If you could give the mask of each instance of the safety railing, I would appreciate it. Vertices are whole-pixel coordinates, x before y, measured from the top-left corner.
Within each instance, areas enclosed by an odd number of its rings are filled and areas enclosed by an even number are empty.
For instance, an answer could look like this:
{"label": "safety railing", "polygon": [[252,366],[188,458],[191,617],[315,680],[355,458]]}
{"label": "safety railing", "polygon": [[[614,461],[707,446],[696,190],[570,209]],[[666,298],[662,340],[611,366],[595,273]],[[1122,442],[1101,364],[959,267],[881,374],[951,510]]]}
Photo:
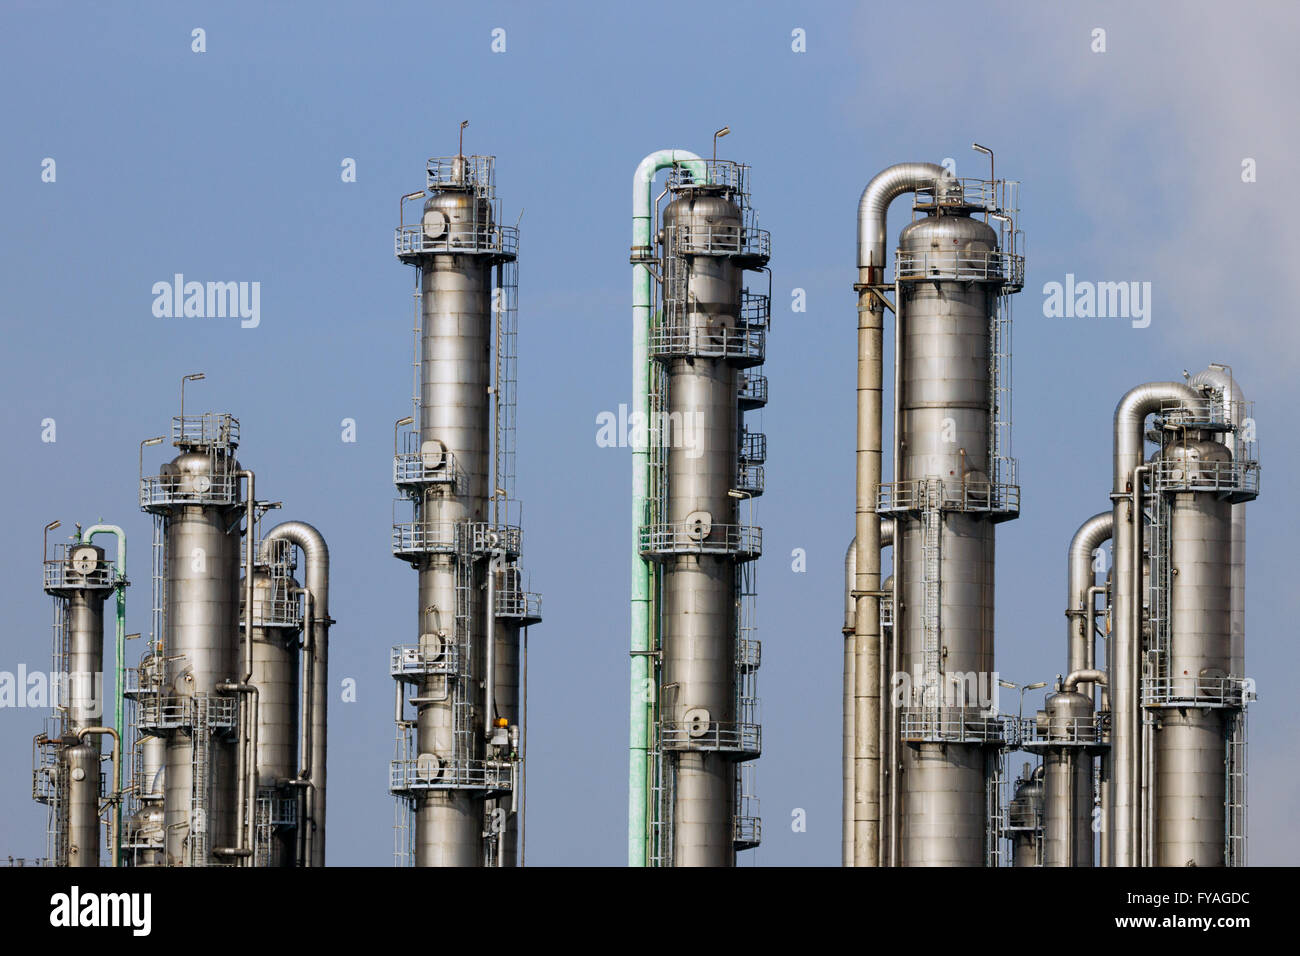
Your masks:
{"label": "safety railing", "polygon": [[451,521],[394,522],[392,536],[392,550],[395,555],[400,556],[423,554],[455,553],[459,550],[458,545],[459,539],[457,533],[458,523]]}
{"label": "safety railing", "polygon": [[754,560],[762,554],[762,533],[760,528],[749,525],[728,525],[712,524],[706,528],[695,522],[648,524],[640,529],[640,552],[645,555],[698,554],[730,555],[742,560]]}
{"label": "safety railing", "polygon": [[1256,700],[1255,682],[1251,678],[1178,676],[1174,677],[1149,677],[1142,680],[1142,697],[1144,705],[1156,707],[1180,707],[1187,706],[1213,708],[1240,708]]}
{"label": "safety railing", "polygon": [[687,721],[680,722],[664,721],[659,729],[662,748],[668,751],[700,751],[730,753],[741,759],[753,759],[761,754],[761,725],[754,723],[713,721],[708,723]]}
{"label": "safety railing", "polygon": [[448,484],[454,486],[458,483],[460,473],[452,453],[448,451],[438,456],[424,454],[420,452],[409,452],[397,454],[394,458],[393,475],[394,483],[399,486],[411,485]]}
{"label": "safety railing", "polygon": [[421,223],[401,225],[395,231],[395,255],[402,260],[432,253],[483,254],[512,258],[518,254],[519,232],[516,227],[504,226],[489,222],[449,223],[436,233]]}
{"label": "safety railing", "polygon": [[936,504],[941,510],[971,512],[1018,513],[1020,504],[1020,490],[1018,485],[972,480],[925,478],[882,484],[877,488],[877,512],[919,511]]}
{"label": "safety railing", "polygon": [[996,250],[980,253],[965,253],[957,251],[917,252],[898,250],[894,261],[897,281],[914,281],[932,279],[961,281],[998,282],[1012,291],[1023,287],[1025,262],[1022,256]]}
{"label": "safety railing", "polygon": [[1159,492],[1210,492],[1231,497],[1236,500],[1245,500],[1259,495],[1260,466],[1258,461],[1234,460],[1215,461],[1163,458],[1156,461],[1153,473],[1153,489]]}
{"label": "safety railing", "polygon": [[171,435],[173,446],[194,447],[203,446],[219,449],[232,449],[238,446],[240,435],[239,421],[228,413],[216,413],[211,412],[196,416],[176,416],[172,418]]}
{"label": "safety railing", "polygon": [[[197,721],[196,697],[188,697],[154,694],[140,694],[139,699],[138,727],[158,730],[193,728]],[[206,724],[209,730],[228,730],[236,727],[238,702],[233,696],[209,695],[207,699]]]}
{"label": "safety railing", "polygon": [[672,254],[737,257],[758,262],[770,259],[770,233],[766,230],[743,226],[736,223],[701,223],[689,222],[668,228],[668,247]]}
{"label": "safety railing", "polygon": [[754,639],[740,639],[738,643],[736,660],[738,669],[748,672],[758,669],[761,665],[761,641]]}
{"label": "safety railing", "polygon": [[761,819],[756,816],[738,815],[734,818],[733,839],[733,845],[736,850],[753,849],[761,844],[762,834]]}
{"label": "safety railing", "polygon": [[1044,712],[1032,717],[1018,718],[1018,745],[1024,749],[1030,750],[1042,748],[1079,746],[1096,747],[1104,743],[1107,729],[1105,713],[1088,716],[1050,716]]}
{"label": "safety railing", "polygon": [[75,564],[69,559],[74,545],[56,545],[55,557],[44,562],[43,571],[43,586],[46,591],[59,591],[77,589],[112,589],[116,582],[114,566],[110,561],[101,559],[83,564]]}
{"label": "safety railing", "polygon": [[290,795],[286,796],[282,790],[273,788],[257,788],[257,800],[256,821],[259,827],[292,827],[297,825],[297,797]]}
{"label": "safety railing", "polygon": [[145,510],[183,505],[199,505],[226,506],[240,503],[239,476],[232,472],[219,472],[214,474],[171,474],[147,476],[141,479],[140,490],[140,507]]}
{"label": "safety railing", "polygon": [[542,621],[542,597],[539,593],[526,591],[512,584],[495,589],[495,613],[498,618],[520,619],[523,623],[536,623]]}
{"label": "safety railing", "polygon": [[432,790],[478,790],[502,792],[510,790],[512,785],[511,765],[504,761],[465,760],[454,762],[445,761],[432,755],[394,759],[390,763],[390,791],[396,795],[411,796]]}
{"label": "safety railing", "polygon": [[390,653],[390,675],[396,679],[414,682],[429,676],[446,676],[458,674],[459,649],[455,642],[449,640],[443,642],[440,647],[427,649],[418,644],[404,644],[392,646]]}
{"label": "safety railing", "polygon": [[478,155],[456,155],[429,158],[426,165],[426,188],[434,191],[449,188],[471,188],[479,196],[490,199],[494,197],[494,157]]}
{"label": "safety railing", "polygon": [[760,328],[767,329],[770,325],[771,314],[770,307],[770,297],[765,294],[753,293],[744,289],[741,294],[740,311],[740,320],[745,324],[753,328]]}
{"label": "safety railing", "polygon": [[1210,393],[1193,399],[1163,400],[1157,413],[1161,423],[1166,429],[1178,430],[1189,428],[1216,431],[1231,430],[1234,421],[1249,416],[1245,408],[1251,403],[1225,403]]}
{"label": "safety railing", "polygon": [[477,554],[486,554],[499,551],[511,558],[518,557],[522,548],[522,530],[519,526],[504,524],[493,524],[489,522],[465,523],[461,527],[464,538],[464,549]]}
{"label": "safety railing", "polygon": [[744,373],[741,377],[738,393],[738,401],[742,410],[756,408],[766,405],[768,398],[768,381],[765,375],[753,373]]}
{"label": "safety railing", "polygon": [[767,450],[767,438],[765,433],[743,429],[739,450],[739,457],[741,461],[753,464],[766,462]]}
{"label": "safety railing", "polygon": [[906,707],[899,710],[901,739],[910,742],[938,742],[998,745],[1004,742],[1008,735],[1007,721],[999,716],[978,716],[958,708],[916,708]]}
{"label": "safety railing", "polygon": [[751,496],[756,496],[762,494],[764,489],[764,465],[752,463],[742,459],[738,462],[735,489],[740,492],[744,492]]}
{"label": "safety railing", "polygon": [[651,330],[649,346],[651,354],[656,357],[688,356],[729,359],[745,367],[761,364],[764,360],[766,333],[763,329],[746,327],[733,328],[727,327],[710,328],[685,322],[674,322],[657,325]]}
{"label": "safety railing", "polygon": [[[750,166],[730,160],[703,159],[691,161],[683,161],[669,170],[667,183],[670,189],[676,190],[704,185],[713,186],[721,186],[743,198],[748,192],[748,182]],[[706,173],[703,182],[696,178],[692,170],[702,166]]]}

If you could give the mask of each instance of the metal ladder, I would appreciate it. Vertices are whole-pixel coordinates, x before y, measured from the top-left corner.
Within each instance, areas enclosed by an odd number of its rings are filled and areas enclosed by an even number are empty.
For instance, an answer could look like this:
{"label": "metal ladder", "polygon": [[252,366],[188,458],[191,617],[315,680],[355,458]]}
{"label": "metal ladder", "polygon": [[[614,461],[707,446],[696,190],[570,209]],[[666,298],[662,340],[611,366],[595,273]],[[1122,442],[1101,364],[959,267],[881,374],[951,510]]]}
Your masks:
{"label": "metal ladder", "polygon": [[923,536],[923,579],[924,593],[923,612],[925,684],[923,694],[923,704],[938,710],[942,705],[941,684],[940,638],[941,616],[940,611],[941,583],[940,579],[942,524],[942,482],[938,479],[924,481],[922,520]]}
{"label": "metal ladder", "polygon": [[414,810],[414,801],[405,797],[398,797],[395,802],[394,821],[394,866],[399,867],[409,867],[413,865],[412,833],[413,834],[412,818]]}
{"label": "metal ladder", "polygon": [[[1149,523],[1146,532],[1150,562],[1148,605],[1151,638],[1150,655],[1142,656],[1149,670],[1147,677],[1153,679],[1152,688],[1164,688],[1158,692],[1167,697],[1173,694],[1174,688],[1164,679],[1169,677],[1168,668],[1171,649],[1170,634],[1170,607],[1169,600],[1171,581],[1171,539],[1168,510],[1164,494],[1157,488],[1146,496],[1150,507]],[[1136,515],[1134,520],[1143,520],[1145,508]],[[1139,594],[1135,598],[1140,601],[1143,595]]]}
{"label": "metal ladder", "polygon": [[986,751],[986,825],[985,846],[986,856],[985,865],[989,867],[999,867],[1004,865],[1006,854],[1003,846],[1004,828],[1004,815],[1002,801],[1002,794],[1005,783],[1003,754],[1001,748],[991,748]]}
{"label": "metal ladder", "polygon": [[210,837],[208,811],[210,805],[211,763],[210,748],[211,744],[210,701],[206,695],[196,695],[192,701],[191,750],[192,773],[188,844],[191,867],[201,867],[209,865],[209,847]]}
{"label": "metal ladder", "polygon": [[1228,712],[1227,741],[1225,763],[1226,784],[1225,817],[1225,866],[1247,866],[1247,712],[1244,706],[1240,710]]}
{"label": "metal ladder", "polygon": [[[514,492],[517,395],[517,262],[509,261],[497,266],[497,291],[494,295],[495,324],[496,328],[494,390],[494,470],[492,494],[494,524],[499,526],[508,523],[507,504]],[[497,495],[499,489],[505,495]]]}

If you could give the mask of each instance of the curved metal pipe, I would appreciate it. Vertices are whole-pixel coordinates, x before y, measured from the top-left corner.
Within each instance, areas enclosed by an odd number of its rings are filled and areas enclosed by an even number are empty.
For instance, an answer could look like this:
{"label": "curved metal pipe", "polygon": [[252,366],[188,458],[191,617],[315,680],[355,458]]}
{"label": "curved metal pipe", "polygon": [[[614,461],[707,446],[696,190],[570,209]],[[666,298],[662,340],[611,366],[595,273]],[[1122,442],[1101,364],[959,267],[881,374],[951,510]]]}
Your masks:
{"label": "curved metal pipe", "polygon": [[1106,684],[1107,680],[1105,672],[1097,669],[1082,669],[1070,673],[1065,679],[1063,687],[1066,692],[1074,692],[1080,683],[1091,683]]}
{"label": "curved metal pipe", "polygon": [[[1107,821],[1112,835],[1108,845],[1112,866],[1140,866],[1140,793],[1139,658],[1141,638],[1141,552],[1142,512],[1139,468],[1143,461],[1146,416],[1160,410],[1162,404],[1176,402],[1186,405],[1200,398],[1200,392],[1178,382],[1155,382],[1137,386],[1125,394],[1115,408],[1113,428],[1113,546],[1114,585],[1112,597],[1113,632],[1109,647],[1110,696],[1113,711],[1111,760],[1112,774],[1112,818]],[[1118,532],[1127,523],[1128,533]]]}
{"label": "curved metal pipe", "polygon": [[[1102,544],[1111,538],[1114,524],[1113,510],[1096,514],[1084,521],[1072,537],[1067,554],[1067,602],[1066,606],[1068,670],[1072,672],[1092,667],[1094,662],[1089,662],[1088,655],[1093,629],[1092,602],[1087,593],[1094,583],[1093,554]],[[1090,695],[1091,689],[1086,687],[1082,692]]]}
{"label": "curved metal pipe", "polygon": [[[83,540],[93,543],[93,538],[98,534],[113,534],[117,541],[115,590],[116,594],[115,673],[114,696],[114,726],[120,728],[125,727],[124,714],[126,609],[127,565],[127,542],[124,530],[120,526],[98,523],[89,527],[83,534]],[[120,795],[123,788],[121,761],[114,761],[114,789]],[[116,834],[121,835],[121,803],[120,798],[114,808],[114,825]],[[111,850],[112,866],[119,866],[121,848],[115,838]]]}
{"label": "curved metal pipe", "polygon": [[881,479],[883,346],[883,298],[876,288],[884,276],[887,209],[895,197],[934,185],[944,173],[943,167],[925,162],[893,165],[876,175],[863,190],[858,204],[858,306],[857,439],[855,525],[857,548],[854,668],[854,741],[855,761],[853,787],[854,823],[853,854],[855,867],[882,864],[880,835],[881,815],[879,732],[883,689],[877,684],[880,667],[879,589],[880,585],[880,521],[874,507]]}
{"label": "curved metal pipe", "polygon": [[[648,654],[651,648],[651,610],[653,568],[640,556],[638,531],[645,520],[649,466],[649,446],[633,447],[630,643],[631,667],[630,708],[628,842],[628,866],[647,866],[648,812],[649,803],[648,778],[651,713],[655,694],[647,694],[651,672]],[[652,196],[654,176],[661,170],[679,164],[687,166],[701,181],[707,177],[707,166],[697,154],[681,149],[661,149],[647,155],[637,165],[632,184],[633,366],[632,416],[643,423],[649,420],[649,333],[651,292],[649,267],[637,258],[649,259],[652,255]]]}
{"label": "curved metal pipe", "polygon": [[311,686],[311,791],[308,798],[311,807],[308,822],[311,840],[310,866],[323,866],[325,862],[325,838],[327,754],[326,739],[329,628],[332,623],[328,606],[329,576],[329,552],[324,538],[316,528],[306,522],[287,521],[277,525],[263,536],[263,554],[267,555],[270,541],[282,539],[291,541],[302,550],[305,562],[304,586],[311,591],[313,616]]}

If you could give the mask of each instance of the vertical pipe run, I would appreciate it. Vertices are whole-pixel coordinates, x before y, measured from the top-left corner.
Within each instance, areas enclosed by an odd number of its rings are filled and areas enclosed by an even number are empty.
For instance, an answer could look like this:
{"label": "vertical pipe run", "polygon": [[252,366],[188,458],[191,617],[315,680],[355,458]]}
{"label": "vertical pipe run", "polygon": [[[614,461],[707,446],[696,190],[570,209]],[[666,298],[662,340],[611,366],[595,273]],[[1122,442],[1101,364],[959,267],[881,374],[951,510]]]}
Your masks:
{"label": "vertical pipe run", "polygon": [[1139,714],[1140,705],[1141,585],[1142,580],[1140,475],[1134,476],[1143,459],[1146,417],[1159,410],[1164,402],[1191,402],[1200,397],[1195,390],[1179,382],[1156,382],[1134,387],[1119,401],[1114,414],[1113,458],[1113,544],[1112,638],[1108,646],[1112,723],[1111,770],[1111,819],[1107,821],[1109,866],[1140,866],[1141,854],[1139,814],[1140,787]]}
{"label": "vertical pipe run", "polygon": [[879,600],[876,594],[880,586],[880,521],[875,509],[881,479],[883,347],[883,302],[881,290],[885,265],[886,215],[889,204],[900,195],[933,185],[945,172],[937,164],[910,163],[891,166],[873,178],[864,189],[858,205],[858,306],[857,437],[855,525],[857,549],[855,590],[857,594],[854,643],[854,770],[853,793],[854,817],[853,866],[874,866],[880,863],[879,733],[881,689],[876,681],[879,669]]}
{"label": "vertical pipe run", "polygon": [[[640,528],[645,522],[648,488],[649,454],[648,442],[633,447],[630,652],[631,656],[628,835],[628,866],[648,865],[650,730],[655,697],[649,658],[652,646],[650,603],[654,586],[652,565],[639,554]],[[632,413],[634,422],[648,422],[650,377],[649,336],[651,291],[648,263],[653,259],[651,228],[653,178],[660,170],[681,164],[692,170],[699,182],[705,180],[705,166],[698,155],[684,150],[666,149],[652,152],[639,162],[633,177],[632,265],[633,293],[633,380]]]}
{"label": "vertical pipe run", "polygon": [[308,732],[310,744],[306,771],[309,781],[304,798],[308,805],[307,829],[310,851],[308,866],[325,866],[325,847],[327,760],[326,728],[328,701],[328,655],[330,626],[334,623],[329,614],[330,559],[327,544],[318,530],[306,522],[288,521],[277,525],[264,535],[263,554],[267,554],[270,541],[281,539],[292,541],[304,554],[303,586],[311,595],[307,606],[311,631],[310,643],[304,636],[304,669],[310,665],[310,680],[299,692],[310,697],[310,716]]}
{"label": "vertical pipe run", "polygon": [[[115,566],[116,617],[114,703],[114,728],[121,734],[124,729],[124,688],[126,620],[127,554],[126,534],[120,526],[106,524],[96,524],[89,527],[84,534],[84,540],[92,543],[94,535],[106,533],[115,535],[117,543]],[[112,866],[120,866],[122,824],[120,800],[113,809],[115,831],[118,836],[110,848]],[[114,760],[114,789],[119,795],[123,792],[122,761]]]}

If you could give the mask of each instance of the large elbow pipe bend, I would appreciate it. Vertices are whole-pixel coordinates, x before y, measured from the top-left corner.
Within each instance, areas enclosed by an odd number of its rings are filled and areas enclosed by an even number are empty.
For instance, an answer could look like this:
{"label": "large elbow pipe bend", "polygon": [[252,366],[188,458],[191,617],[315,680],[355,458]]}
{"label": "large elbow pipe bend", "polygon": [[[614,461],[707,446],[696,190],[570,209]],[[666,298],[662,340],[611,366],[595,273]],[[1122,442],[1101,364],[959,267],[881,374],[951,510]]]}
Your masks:
{"label": "large elbow pipe bend", "polygon": [[948,173],[943,167],[932,163],[913,162],[891,165],[871,179],[861,194],[858,207],[858,235],[857,244],[858,268],[870,270],[870,278],[866,281],[877,282],[882,279],[886,258],[886,219],[888,207],[897,196],[931,187]]}
{"label": "large elbow pipe bend", "polygon": [[1183,383],[1171,382],[1153,382],[1137,386],[1125,394],[1117,405],[1114,415],[1113,449],[1114,453],[1113,492],[1117,494],[1127,493],[1134,468],[1142,463],[1144,446],[1144,429],[1146,417],[1160,410],[1163,405],[1174,402],[1190,405],[1202,397],[1201,392]]}
{"label": "large elbow pipe bend", "polygon": [[1088,608],[1087,590],[1093,585],[1095,578],[1093,563],[1095,550],[1112,537],[1114,513],[1109,510],[1094,515],[1083,522],[1074,535],[1069,545],[1067,563],[1067,643],[1068,667],[1071,672],[1087,669],[1087,640],[1091,623]]}

